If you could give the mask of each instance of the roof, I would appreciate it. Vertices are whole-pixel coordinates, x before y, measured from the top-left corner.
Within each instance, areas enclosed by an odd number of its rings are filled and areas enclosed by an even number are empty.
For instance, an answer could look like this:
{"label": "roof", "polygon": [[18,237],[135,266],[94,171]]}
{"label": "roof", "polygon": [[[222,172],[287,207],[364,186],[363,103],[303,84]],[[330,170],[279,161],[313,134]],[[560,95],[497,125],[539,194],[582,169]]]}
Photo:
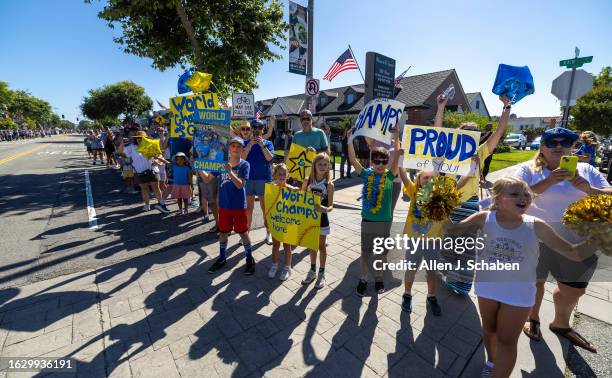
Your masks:
{"label": "roof", "polygon": [[470,103],[478,96],[480,96],[482,99],[482,96],[480,92],[474,92],[470,93],[466,93],[467,99],[468,97],[468,102],[470,102]]}
{"label": "roof", "polygon": [[[431,106],[425,102],[443,82],[451,75],[455,73],[454,69],[418,75],[406,76],[400,81],[400,89],[396,93],[395,99],[403,103],[408,107]],[[365,87],[363,83],[355,85],[332,88],[320,91],[334,99],[323,107],[317,107],[317,113],[323,115],[333,113],[358,113],[364,106],[364,99]],[[281,101],[281,105],[286,115],[297,114],[307,106],[305,93],[295,95],[259,101],[258,102],[263,104],[272,101]],[[345,93],[350,90],[356,94],[356,101],[349,105],[345,104]],[[337,93],[337,97],[332,96]]]}

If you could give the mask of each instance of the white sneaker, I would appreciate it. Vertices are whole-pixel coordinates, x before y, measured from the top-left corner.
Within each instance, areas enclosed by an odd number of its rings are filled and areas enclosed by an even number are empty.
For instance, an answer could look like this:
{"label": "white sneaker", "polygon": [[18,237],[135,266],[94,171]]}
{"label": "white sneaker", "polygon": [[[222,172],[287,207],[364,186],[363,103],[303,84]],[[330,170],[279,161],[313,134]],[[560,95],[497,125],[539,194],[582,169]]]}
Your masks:
{"label": "white sneaker", "polygon": [[151,209],[150,205],[146,204],[148,205],[144,205],[143,207],[143,211],[150,211]]}
{"label": "white sneaker", "polygon": [[309,270],[306,277],[301,283],[303,285],[307,285],[313,282],[316,278],[316,272]]}
{"label": "white sneaker", "polygon": [[318,289],[324,288],[326,284],[325,272],[318,274],[317,280],[315,284],[315,288]]}
{"label": "white sneaker", "polygon": [[266,244],[271,245],[273,244],[273,242],[271,233],[267,233],[266,239],[265,240]]}
{"label": "white sneaker", "polygon": [[268,273],[268,277],[271,279],[275,277],[278,269],[278,263],[271,265],[269,270]]}
{"label": "white sneaker", "polygon": [[286,266],[282,269],[282,270],[279,276],[279,279],[282,281],[286,281],[291,275],[291,268]]}

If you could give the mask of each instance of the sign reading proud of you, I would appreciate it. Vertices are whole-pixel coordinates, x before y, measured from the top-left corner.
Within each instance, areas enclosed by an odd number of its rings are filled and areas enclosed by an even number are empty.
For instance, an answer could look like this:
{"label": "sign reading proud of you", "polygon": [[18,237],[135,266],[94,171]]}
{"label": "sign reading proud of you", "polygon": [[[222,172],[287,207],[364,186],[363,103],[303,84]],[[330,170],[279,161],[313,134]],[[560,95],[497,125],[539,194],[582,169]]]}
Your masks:
{"label": "sign reading proud of you", "polygon": [[472,176],[476,173],[472,168],[472,156],[476,153],[480,137],[480,132],[456,129],[410,125],[405,125],[402,144],[404,151],[403,167],[407,168],[466,176]]}

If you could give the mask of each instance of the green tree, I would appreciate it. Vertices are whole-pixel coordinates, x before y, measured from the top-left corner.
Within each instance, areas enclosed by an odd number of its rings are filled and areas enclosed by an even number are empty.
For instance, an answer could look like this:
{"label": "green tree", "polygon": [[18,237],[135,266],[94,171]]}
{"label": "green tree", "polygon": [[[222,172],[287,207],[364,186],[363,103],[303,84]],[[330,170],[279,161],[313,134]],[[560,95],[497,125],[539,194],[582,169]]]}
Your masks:
{"label": "green tree", "polygon": [[132,119],[144,115],[152,109],[153,103],[151,98],[146,95],[144,88],[130,81],[122,81],[120,82],[95,89],[89,90],[89,96],[85,97],[81,105],[81,111],[86,117],[104,126],[111,126],[117,124],[120,116],[126,119]]}
{"label": "green tree", "polygon": [[347,115],[347,116],[342,117],[339,122],[339,126],[341,130],[344,130],[353,127],[355,124],[356,116],[351,116]]}
{"label": "green tree", "polygon": [[497,121],[492,121],[487,117],[474,112],[456,113],[458,112],[445,111],[443,121],[443,127],[456,128],[461,124],[465,122],[475,122],[482,131],[487,123],[492,123],[494,128],[498,127],[497,126]]}
{"label": "green tree", "polygon": [[226,99],[232,91],[250,91],[257,87],[256,76],[264,62],[281,58],[281,55],[272,51],[272,44],[281,47],[287,25],[283,20],[282,3],[278,0],[135,0],[131,1],[119,0],[108,0],[107,4],[97,16],[108,22],[109,27],[121,26],[122,36],[113,39],[128,53],[152,59],[152,66],[162,71],[179,65],[184,68],[195,65],[196,70],[213,74],[213,81],[221,97]]}
{"label": "green tree", "polygon": [[536,127],[534,128],[527,128],[527,129],[523,131],[523,133],[529,142],[534,141],[532,140],[539,136],[546,130],[546,127]]}
{"label": "green tree", "polygon": [[612,133],[612,67],[608,66],[603,68],[599,75],[595,78],[593,88],[588,92],[576,101],[576,105],[571,110],[572,119],[570,121],[570,127],[579,130],[590,130],[598,134],[607,136]]}

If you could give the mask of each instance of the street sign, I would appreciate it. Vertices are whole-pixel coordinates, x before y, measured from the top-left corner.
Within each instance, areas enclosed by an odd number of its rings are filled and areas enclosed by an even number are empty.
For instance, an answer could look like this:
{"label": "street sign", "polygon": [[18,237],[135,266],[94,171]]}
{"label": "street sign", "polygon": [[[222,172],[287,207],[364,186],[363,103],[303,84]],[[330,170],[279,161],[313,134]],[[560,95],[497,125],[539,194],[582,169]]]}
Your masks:
{"label": "street sign", "polygon": [[305,91],[306,89],[306,94],[310,96],[316,96],[319,91],[319,80],[317,79],[310,79],[306,81]]}
{"label": "street sign", "polygon": [[232,93],[232,113],[235,118],[255,118],[255,110],[254,95],[245,93]]}
{"label": "street sign", "polygon": [[588,63],[592,62],[593,56],[589,56],[585,57],[578,57],[570,59],[562,60],[559,62],[560,66],[564,66],[568,68],[576,68],[581,67],[584,63]]}
{"label": "street sign", "polygon": [[578,98],[579,98],[587,92],[592,89],[593,83],[593,76],[587,72],[581,69],[575,70],[574,83],[571,85],[571,75],[572,71],[566,71],[555,79],[552,84],[551,93],[560,100],[562,106],[567,106],[567,100],[570,84],[572,87],[569,102],[569,106],[573,106]]}

